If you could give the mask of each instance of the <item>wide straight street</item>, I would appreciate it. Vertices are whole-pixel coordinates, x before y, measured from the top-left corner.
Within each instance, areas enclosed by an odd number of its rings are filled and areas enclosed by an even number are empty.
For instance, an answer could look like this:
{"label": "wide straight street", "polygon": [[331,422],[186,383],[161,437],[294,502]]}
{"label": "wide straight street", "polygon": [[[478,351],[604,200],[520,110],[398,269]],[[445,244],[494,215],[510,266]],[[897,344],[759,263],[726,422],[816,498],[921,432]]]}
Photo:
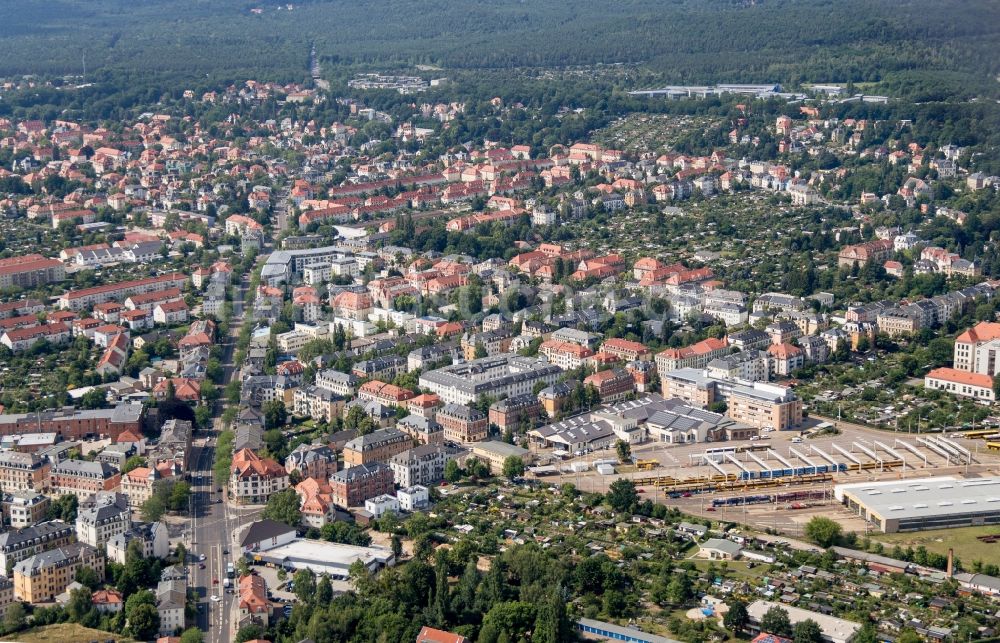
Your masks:
{"label": "wide straight street", "polygon": [[[190,557],[191,583],[198,595],[197,626],[206,633],[206,639],[212,643],[223,643],[232,640],[235,635],[238,594],[235,590],[236,577],[230,579],[231,587],[229,592],[225,587],[228,563],[234,563],[234,531],[240,524],[240,520],[231,520],[225,492],[226,480],[214,480],[213,473],[216,443],[223,428],[221,416],[226,404],[220,399],[214,403],[212,429],[196,441],[192,455],[193,469],[190,473],[192,485],[192,516]],[[240,372],[234,361],[235,345],[243,322],[243,303],[248,280],[245,275],[234,291],[232,320],[228,336],[220,339],[222,348],[223,388]],[[238,517],[244,513],[232,508]]]}

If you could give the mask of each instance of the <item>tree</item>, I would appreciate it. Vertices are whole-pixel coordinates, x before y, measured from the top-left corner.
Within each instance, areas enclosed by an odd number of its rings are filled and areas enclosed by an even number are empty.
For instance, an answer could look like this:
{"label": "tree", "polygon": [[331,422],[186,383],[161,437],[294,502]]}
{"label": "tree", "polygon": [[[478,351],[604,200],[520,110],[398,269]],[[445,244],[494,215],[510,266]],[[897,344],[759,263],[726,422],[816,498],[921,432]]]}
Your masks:
{"label": "tree", "polygon": [[182,511],[187,508],[191,493],[191,485],[184,481],[179,481],[174,484],[171,489],[168,502],[169,508],[173,511]]}
{"label": "tree", "polygon": [[686,574],[681,573],[675,575],[667,587],[667,597],[670,603],[674,605],[682,605],[688,601],[692,595],[692,585],[690,580]]}
{"label": "tree", "polygon": [[294,489],[289,488],[277,493],[271,495],[263,512],[263,517],[269,519],[284,523],[292,527],[298,527],[301,522],[300,500]]}
{"label": "tree", "polygon": [[93,608],[92,593],[89,588],[82,588],[73,590],[70,594],[70,599],[66,606],[66,611],[71,621],[76,622],[80,622],[87,613]]}
{"label": "tree", "polygon": [[82,395],[80,399],[80,407],[87,409],[99,409],[104,408],[107,404],[107,390],[100,388],[93,388]]}
{"label": "tree", "polygon": [[76,495],[67,494],[59,497],[54,501],[50,503],[46,513],[46,520],[52,520],[58,519],[68,523],[74,523],[77,515],[78,499]]}
{"label": "tree", "polygon": [[271,429],[277,428],[282,426],[286,423],[287,417],[287,412],[284,403],[278,400],[274,400],[264,404],[263,411],[266,428]]}
{"label": "tree", "polygon": [[536,616],[535,605],[525,602],[502,602],[493,606],[485,616],[478,640],[481,643],[498,643],[502,641],[517,641],[522,639],[533,626]]}
{"label": "tree", "polygon": [[770,608],[764,615],[761,621],[760,627],[761,631],[779,636],[790,637],[792,633],[792,629],[788,613],[786,610],[777,605]]}
{"label": "tree", "polygon": [[403,553],[403,549],[402,542],[398,535],[393,534],[391,538],[391,548],[393,555],[397,560],[401,558]]}
{"label": "tree", "polygon": [[122,469],[123,474],[127,473],[137,468],[144,466],[146,461],[144,457],[140,456],[133,456],[127,459]]}
{"label": "tree", "polygon": [[154,494],[147,499],[141,506],[141,515],[144,522],[158,522],[166,511],[166,505],[162,497],[158,494]]}
{"label": "tree", "polygon": [[333,591],[331,582],[329,576],[324,573],[320,578],[317,584],[316,595],[316,600],[319,605],[328,605],[333,597]]}
{"label": "tree", "polygon": [[465,473],[471,478],[481,479],[489,477],[490,471],[488,466],[481,460],[474,456],[466,460]]}
{"label": "tree", "polygon": [[616,511],[624,512],[629,511],[639,500],[638,494],[634,483],[630,480],[623,478],[622,477],[610,484],[606,498],[611,507]]}
{"label": "tree", "polygon": [[7,632],[11,632],[19,630],[24,627],[26,619],[26,612],[22,602],[13,602],[8,608],[3,620],[4,628]]}
{"label": "tree", "polygon": [[749,616],[746,608],[746,604],[743,601],[735,600],[729,604],[729,611],[724,615],[723,623],[724,627],[735,634],[741,632],[749,621]]}
{"label": "tree", "polygon": [[566,611],[566,606],[561,586],[557,585],[538,606],[532,634],[532,643],[557,643],[570,639],[570,626]]}
{"label": "tree", "polygon": [[249,624],[241,627],[238,631],[235,639],[237,643],[244,643],[248,641],[256,640],[260,639],[263,634],[263,630],[260,625],[254,624]]}
{"label": "tree", "polygon": [[296,571],[293,577],[294,591],[299,601],[306,604],[310,604],[315,600],[316,588],[316,582],[314,573],[306,568]]}
{"label": "tree", "polygon": [[132,636],[137,639],[144,640],[154,638],[159,628],[159,616],[155,606],[156,602],[155,597],[149,590],[142,590],[131,594],[126,600],[125,611],[127,626]]}
{"label": "tree", "polygon": [[446,462],[444,470],[444,477],[447,482],[452,483],[456,483],[461,479],[463,472],[456,460],[451,459]]}
{"label": "tree", "polygon": [[822,643],[823,639],[821,627],[813,619],[806,619],[795,624],[792,637],[794,643]]}
{"label": "tree", "polygon": [[[200,405],[195,408],[194,413],[195,422],[198,427],[202,429],[210,429],[212,422],[212,412],[210,407],[205,405]],[[202,394],[204,398],[204,392]]]}
{"label": "tree", "polygon": [[628,462],[631,458],[631,451],[630,444],[623,440],[618,440],[615,445],[617,455],[620,462],[623,463]]}
{"label": "tree", "polygon": [[79,567],[75,574],[74,580],[89,588],[91,590],[97,589],[101,582],[101,579],[96,571],[90,567]]}
{"label": "tree", "polygon": [[523,461],[521,457],[515,455],[511,455],[504,460],[502,472],[505,477],[511,480],[524,474],[525,469]]}
{"label": "tree", "polygon": [[187,551],[185,546],[182,542],[177,544],[175,551],[175,555],[179,563],[183,565],[186,564],[187,558]]}
{"label": "tree", "polygon": [[180,643],[203,643],[203,635],[200,629],[196,627],[191,627],[183,632],[180,638]]}
{"label": "tree", "polygon": [[839,542],[841,535],[841,526],[833,520],[824,516],[815,516],[807,522],[804,531],[806,537],[817,544],[823,547],[829,547]]}

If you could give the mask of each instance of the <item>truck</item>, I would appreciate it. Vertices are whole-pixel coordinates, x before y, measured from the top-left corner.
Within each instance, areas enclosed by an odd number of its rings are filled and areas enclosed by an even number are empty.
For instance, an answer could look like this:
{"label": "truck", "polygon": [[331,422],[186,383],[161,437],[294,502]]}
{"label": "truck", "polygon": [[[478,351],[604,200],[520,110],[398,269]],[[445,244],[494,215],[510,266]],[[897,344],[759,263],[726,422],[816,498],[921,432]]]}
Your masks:
{"label": "truck", "polygon": [[223,586],[225,589],[229,589],[231,585],[231,581],[230,578],[227,578],[223,579]]}
{"label": "truck", "polygon": [[234,578],[235,574],[235,570],[234,565],[231,561],[227,565],[227,580]]}

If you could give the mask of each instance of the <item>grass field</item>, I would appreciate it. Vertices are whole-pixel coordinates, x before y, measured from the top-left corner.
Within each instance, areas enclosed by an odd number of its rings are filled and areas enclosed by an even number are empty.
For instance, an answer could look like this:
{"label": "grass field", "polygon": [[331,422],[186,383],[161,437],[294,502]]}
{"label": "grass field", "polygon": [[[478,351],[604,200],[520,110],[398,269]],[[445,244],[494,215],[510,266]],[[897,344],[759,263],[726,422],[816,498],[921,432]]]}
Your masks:
{"label": "grass field", "polygon": [[[753,568],[749,568],[746,561],[726,561],[728,570],[727,574],[742,580],[751,581],[756,580],[766,575],[768,570],[769,566],[765,564],[756,564]],[[722,561],[713,561],[705,559],[689,559],[699,571],[705,571],[714,563],[716,569],[721,568]]]}
{"label": "grass field", "polygon": [[883,543],[886,549],[886,555],[897,544],[903,548],[923,546],[929,551],[946,555],[949,548],[954,549],[955,554],[963,563],[967,570],[976,559],[988,563],[1000,560],[1000,542],[992,544],[984,543],[976,539],[977,536],[1000,533],[1000,527],[994,526],[986,527],[973,527],[905,533],[871,535],[872,540]]}
{"label": "grass field", "polygon": [[16,641],[20,643],[64,643],[68,642],[87,643],[91,641],[99,641],[103,643],[109,640],[113,640],[119,643],[127,643],[132,640],[104,631],[87,628],[77,624],[64,623],[35,628],[1,639],[5,641]]}

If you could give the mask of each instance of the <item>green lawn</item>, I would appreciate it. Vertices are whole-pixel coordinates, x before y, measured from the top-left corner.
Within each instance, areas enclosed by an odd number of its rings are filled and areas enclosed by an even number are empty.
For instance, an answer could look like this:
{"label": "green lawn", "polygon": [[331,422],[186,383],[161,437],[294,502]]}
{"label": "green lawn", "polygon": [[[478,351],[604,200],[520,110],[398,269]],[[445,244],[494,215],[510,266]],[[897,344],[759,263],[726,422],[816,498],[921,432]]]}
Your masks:
{"label": "green lawn", "polygon": [[[748,581],[759,579],[767,575],[769,565],[757,562],[753,568],[749,568],[746,561],[727,561],[727,577],[733,577]],[[689,559],[699,571],[706,571],[713,562],[716,569],[720,569],[723,561],[713,561],[705,559]]]}
{"label": "green lawn", "polygon": [[953,548],[956,556],[962,560],[966,568],[970,567],[972,562],[977,559],[986,563],[1000,560],[1000,542],[992,544],[984,543],[975,538],[980,535],[1000,534],[1000,526],[985,526],[891,534],[875,534],[871,536],[872,540],[880,542],[884,545],[887,554],[897,544],[905,549],[911,546],[915,548],[922,545],[929,551],[946,555],[949,548]]}
{"label": "green lawn", "polygon": [[120,643],[126,643],[132,640],[116,634],[84,627],[78,624],[62,623],[35,628],[1,639],[5,641],[16,641],[20,643],[64,643],[70,641],[81,643],[88,641],[101,641],[114,640]]}

